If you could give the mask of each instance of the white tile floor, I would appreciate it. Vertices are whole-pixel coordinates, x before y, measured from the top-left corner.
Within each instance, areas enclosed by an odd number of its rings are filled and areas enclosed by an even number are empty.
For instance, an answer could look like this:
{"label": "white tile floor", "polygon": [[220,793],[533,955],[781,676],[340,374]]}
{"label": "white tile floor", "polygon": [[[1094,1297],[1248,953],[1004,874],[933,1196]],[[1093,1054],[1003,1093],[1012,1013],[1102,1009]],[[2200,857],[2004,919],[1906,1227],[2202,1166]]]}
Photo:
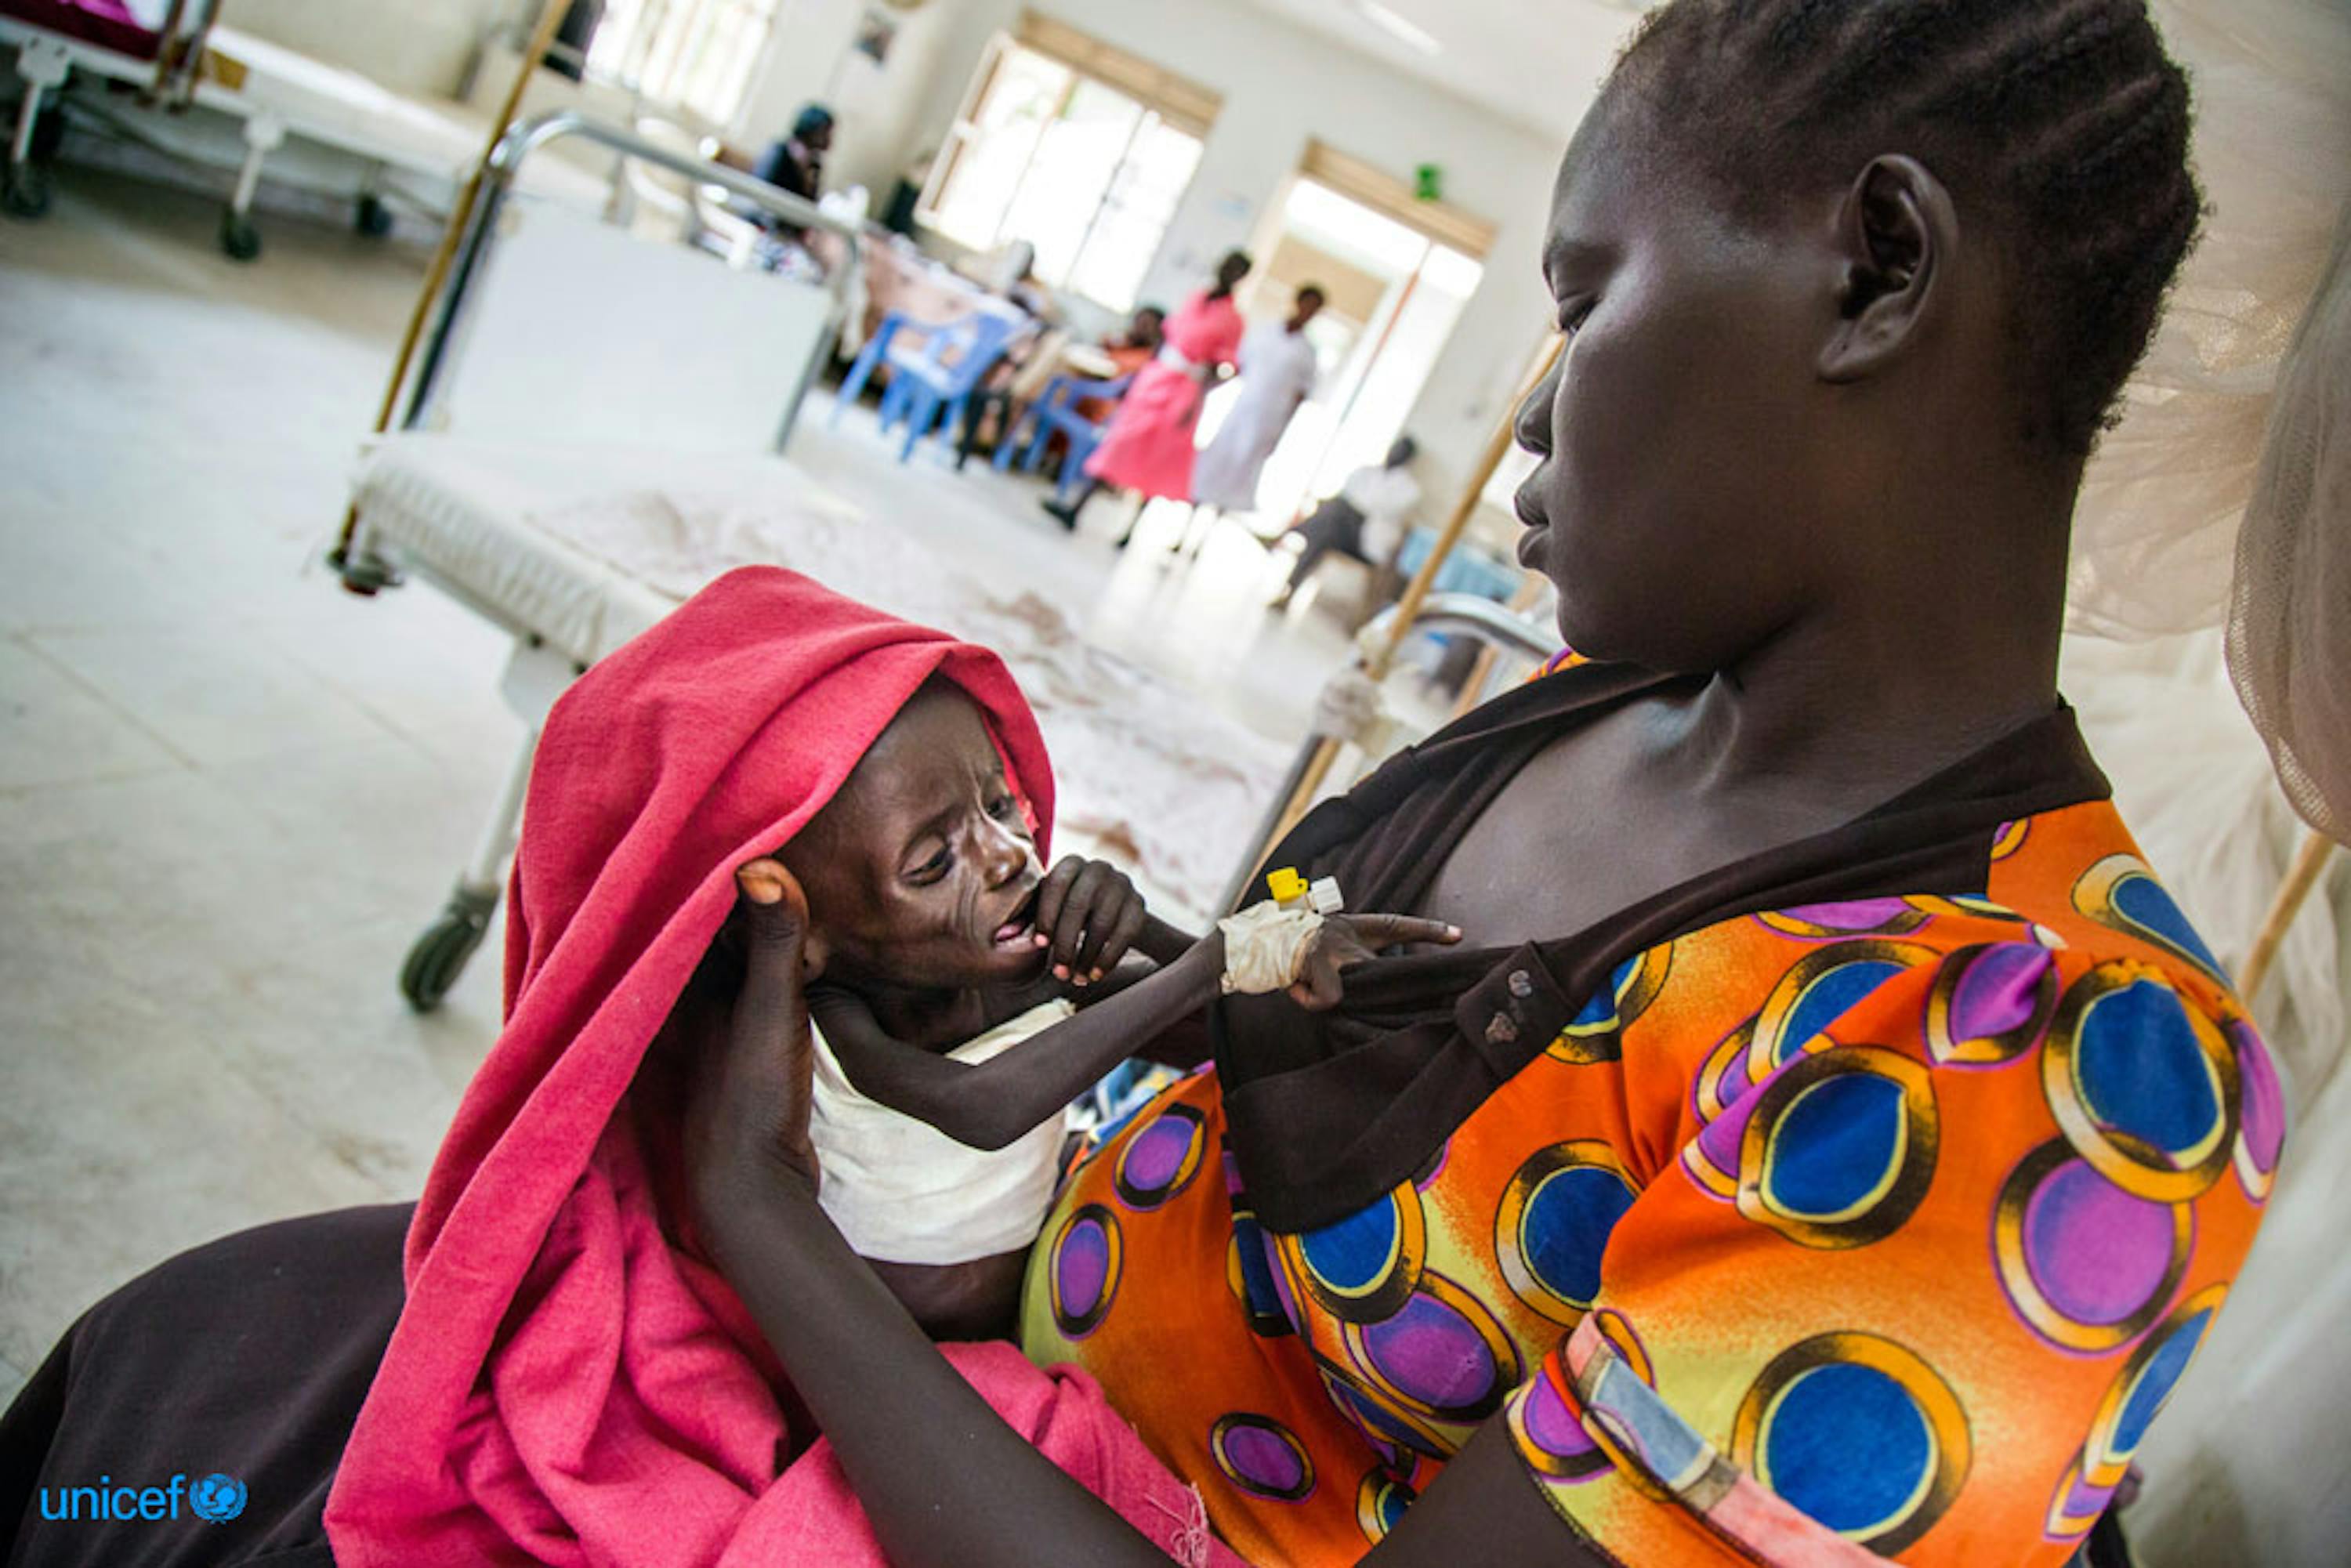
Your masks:
{"label": "white tile floor", "polygon": [[[357,601],[310,564],[341,510],[344,477],[423,264],[419,253],[277,221],[260,263],[238,267],[213,248],[214,205],[193,196],[68,170],[46,223],[0,225],[0,1404],[89,1301],[174,1249],[272,1217],[414,1194],[456,1096],[496,1028],[496,962],[478,959],[438,1014],[411,1015],[392,985],[400,956],[444,895],[519,732],[494,694],[501,635],[423,587]],[[1074,542],[1037,512],[1030,483],[893,461],[861,411],[829,434],[819,408],[794,454],[839,492],[920,529],[945,556],[1060,602],[1097,637],[1200,691],[1269,737],[1290,742],[1343,640],[1313,619],[1263,614],[1268,557],[1238,528],[1219,530],[1191,566],[1171,565],[1156,519],[1123,556],[1104,540],[1110,507]]]}

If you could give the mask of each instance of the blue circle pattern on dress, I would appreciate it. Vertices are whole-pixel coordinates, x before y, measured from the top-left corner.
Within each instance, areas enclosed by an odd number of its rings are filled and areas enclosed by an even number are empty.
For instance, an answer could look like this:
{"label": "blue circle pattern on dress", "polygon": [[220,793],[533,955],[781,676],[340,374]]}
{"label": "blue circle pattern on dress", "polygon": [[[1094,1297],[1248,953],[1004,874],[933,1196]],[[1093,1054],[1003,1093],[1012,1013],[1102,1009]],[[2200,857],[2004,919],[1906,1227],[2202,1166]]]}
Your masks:
{"label": "blue circle pattern on dress", "polygon": [[1505,1281],[1523,1302],[1562,1327],[1573,1327],[1599,1297],[1604,1255],[1614,1229],[1638,1197],[1612,1146],[1599,1140],[1575,1140],[1541,1148],[1522,1163],[1507,1186],[1496,1215],[1493,1246]]}
{"label": "blue circle pattern on dress", "polygon": [[2172,897],[2137,856],[2119,852],[2097,862],[2074,883],[2073,900],[2077,911],[2104,925],[2138,937],[2186,959],[2226,984],[2227,974]]}
{"label": "blue circle pattern on dress", "polygon": [[1776,1494],[1823,1524],[1840,1532],[1874,1533],[1902,1515],[1933,1477],[1934,1436],[1920,1407],[1893,1378],[1874,1367],[1847,1364],[1818,1366],[1798,1375],[1779,1396],[1765,1417],[1761,1444],[1761,1467]]}
{"label": "blue circle pattern on dress", "polygon": [[1898,1174],[1905,1133],[1904,1091],[1896,1081],[1864,1072],[1830,1077],[1807,1088],[1788,1105],[1771,1133],[1761,1186],[1776,1210],[1792,1217],[1829,1223],[1864,1208]]}
{"label": "blue circle pattern on dress", "polygon": [[2048,1532],[2063,1539],[2086,1532],[2126,1477],[2138,1444],[2179,1382],[2227,1293],[2227,1285],[2215,1283],[2195,1292],[2175,1306],[2164,1322],[2137,1343],[2104,1398],[2083,1447],[2053,1490],[2047,1520]]}
{"label": "blue circle pattern on dress", "polygon": [[1922,1063],[1896,1051],[1865,1047],[1839,1047],[1804,1057],[1782,1069],[1757,1091],[1740,1138],[1736,1205],[1743,1215],[1805,1246],[1826,1249],[1850,1249],[1876,1241],[1900,1228],[1923,1200],[1933,1176],[1940,1137],[1932,1077]]}
{"label": "blue circle pattern on dress", "polygon": [[1616,1173],[1587,1166],[1560,1171],[1545,1178],[1528,1197],[1520,1228],[1526,1262],[1531,1273],[1557,1294],[1589,1306],[1599,1296],[1602,1260],[1609,1237],[1637,1195]]}
{"label": "blue circle pattern on dress", "polygon": [[2179,999],[2170,988],[2143,979],[2098,998],[2083,1019],[2074,1067],[2086,1106],[2103,1126],[2129,1135],[2181,1163],[2194,1164],[2194,1151],[2220,1134],[2225,1117],[2220,1092],[2204,1051]]}
{"label": "blue circle pattern on dress", "polygon": [[1426,1249],[1426,1222],[1418,1191],[1408,1181],[1382,1199],[1331,1225],[1280,1239],[1278,1245],[1309,1296],[1346,1323],[1373,1323],[1389,1317],[1408,1301],[1420,1282]]}
{"label": "blue circle pattern on dress", "polygon": [[2114,1427],[2111,1447],[2116,1454],[2126,1457],[2135,1452],[2153,1419],[2172,1393],[2210,1324],[2213,1309],[2204,1308],[2179,1322],[2156,1343],[2132,1380]]}
{"label": "blue circle pattern on dress", "polygon": [[1971,1466],[1974,1444],[1965,1409],[1940,1374],[1907,1346],[1871,1333],[1847,1332],[1815,1335],[1777,1354],[1749,1388],[1734,1420],[1730,1459],[1790,1505],[1881,1556],[1892,1556],[1927,1531],[1957,1498]]}
{"label": "blue circle pattern on dress", "polygon": [[1377,1285],[1397,1262],[1400,1225],[1395,1204],[1384,1200],[1332,1225],[1300,1235],[1301,1249],[1318,1279],[1333,1289],[1354,1294],[1365,1293]]}
{"label": "blue circle pattern on dress", "polygon": [[1416,1496],[1410,1486],[1376,1469],[1365,1473],[1359,1484],[1357,1500],[1357,1521],[1366,1540],[1376,1544],[1398,1524]]}
{"label": "blue circle pattern on dress", "polygon": [[1234,1216],[1228,1279],[1242,1303],[1253,1333],[1262,1337],[1280,1337],[1294,1333],[1296,1327],[1288,1315],[1287,1304],[1278,1285],[1265,1232],[1252,1211],[1237,1210]]}
{"label": "blue circle pattern on dress", "polygon": [[2158,1202],[2189,1201],[2209,1188],[2232,1162],[2239,1113],[2239,1048],[2215,1025],[2187,1009],[2159,969],[2137,959],[2117,959],[2097,965],[2068,987],[2044,1042],[2040,1063],[2043,1094],[2060,1128],[2075,1151],[2123,1190]]}
{"label": "blue circle pattern on dress", "polygon": [[1781,1066],[1886,981],[1904,970],[1902,964],[1871,957],[1831,967],[1803,987],[1776,1029],[1758,1032],[1768,1053],[1768,1068]]}

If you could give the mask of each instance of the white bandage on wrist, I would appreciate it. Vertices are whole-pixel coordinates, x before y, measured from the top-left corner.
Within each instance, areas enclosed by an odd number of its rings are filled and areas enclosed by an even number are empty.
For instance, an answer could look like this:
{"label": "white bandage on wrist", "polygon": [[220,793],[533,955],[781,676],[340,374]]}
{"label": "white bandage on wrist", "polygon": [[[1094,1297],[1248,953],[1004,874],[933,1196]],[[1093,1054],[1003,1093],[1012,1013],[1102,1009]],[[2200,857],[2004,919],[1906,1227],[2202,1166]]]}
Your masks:
{"label": "white bandage on wrist", "polygon": [[1315,935],[1324,923],[1324,915],[1309,909],[1284,909],[1273,902],[1261,902],[1217,923],[1225,943],[1225,970],[1220,986],[1225,994],[1262,995],[1282,990],[1302,978],[1304,959]]}

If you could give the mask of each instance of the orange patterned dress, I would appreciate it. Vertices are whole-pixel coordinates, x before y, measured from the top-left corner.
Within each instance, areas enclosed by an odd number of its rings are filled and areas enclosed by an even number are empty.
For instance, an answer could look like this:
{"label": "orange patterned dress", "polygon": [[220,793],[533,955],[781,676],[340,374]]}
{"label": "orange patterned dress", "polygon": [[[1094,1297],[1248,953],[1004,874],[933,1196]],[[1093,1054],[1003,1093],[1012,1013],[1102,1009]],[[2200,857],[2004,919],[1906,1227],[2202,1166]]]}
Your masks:
{"label": "orange patterned dress", "polygon": [[1399,1181],[1328,1222],[1275,1228],[1234,1130],[1233,1059],[1176,1084],[1104,1140],[1071,1179],[1032,1257],[1023,1329],[1031,1357],[1084,1366],[1165,1460],[1200,1489],[1221,1537],[1258,1563],[1350,1563],[1376,1543],[1477,1426],[1501,1413],[1532,1485],[1606,1557],[1628,1563],[2060,1563],[2080,1544],[2210,1324],[2256,1228],[2284,1137],[2280,1084],[2241,1004],[2105,800],[2096,797],[1982,826],[1974,885],[1824,898],[1691,919],[1614,960],[1603,983],[1543,1012],[1560,967],[1534,947],[1503,957],[1479,997],[1497,1001],[1489,1042],[1512,1019],[1543,1026],[1518,1064]]}

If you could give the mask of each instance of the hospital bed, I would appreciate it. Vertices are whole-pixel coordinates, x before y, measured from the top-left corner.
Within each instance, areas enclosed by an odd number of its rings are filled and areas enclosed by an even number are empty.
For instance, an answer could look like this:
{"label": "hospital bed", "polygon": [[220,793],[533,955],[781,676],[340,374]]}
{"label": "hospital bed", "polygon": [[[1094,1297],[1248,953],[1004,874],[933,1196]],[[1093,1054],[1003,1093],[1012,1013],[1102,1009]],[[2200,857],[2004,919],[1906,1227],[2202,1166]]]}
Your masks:
{"label": "hospital bed", "polygon": [[[362,232],[384,233],[395,201],[437,214],[448,213],[486,137],[486,124],[454,105],[437,106],[395,94],[360,75],[212,21],[218,0],[180,0],[171,26],[143,34],[118,0],[0,0],[0,47],[12,50],[25,87],[11,146],[5,196],[11,215],[37,218],[48,205],[48,189],[38,143],[44,119],[66,100],[122,138],[157,149],[178,161],[235,172],[218,236],[225,253],[242,261],[257,256],[262,240],[250,214],[266,165],[273,182],[352,202]],[[560,160],[542,160],[530,170],[531,188],[593,211],[611,199],[611,180]],[[137,88],[137,92],[69,93],[74,78]]]}
{"label": "hospital bed", "polygon": [[421,578],[506,630],[514,639],[502,685],[527,734],[447,904],[409,951],[399,984],[419,1009],[439,1002],[482,939],[497,904],[539,722],[570,680],[726,569],[759,561],[800,569],[848,593],[998,649],[1031,698],[1056,760],[1067,831],[1138,862],[1151,893],[1203,913],[1231,861],[1248,848],[1239,834],[1280,773],[1280,750],[1156,678],[1086,643],[1056,608],[1026,592],[986,585],[941,563],[924,545],[827,493],[781,455],[810,383],[837,339],[855,268],[838,268],[823,288],[739,269],[689,246],[645,241],[549,204],[514,199],[515,174],[537,148],[580,137],[838,235],[856,257],[857,233],[800,201],[679,150],[566,113],[517,125],[488,162],[480,207],[462,235],[394,433],[371,444],[353,485],[357,530],[332,559],[347,586],[370,593]]}

